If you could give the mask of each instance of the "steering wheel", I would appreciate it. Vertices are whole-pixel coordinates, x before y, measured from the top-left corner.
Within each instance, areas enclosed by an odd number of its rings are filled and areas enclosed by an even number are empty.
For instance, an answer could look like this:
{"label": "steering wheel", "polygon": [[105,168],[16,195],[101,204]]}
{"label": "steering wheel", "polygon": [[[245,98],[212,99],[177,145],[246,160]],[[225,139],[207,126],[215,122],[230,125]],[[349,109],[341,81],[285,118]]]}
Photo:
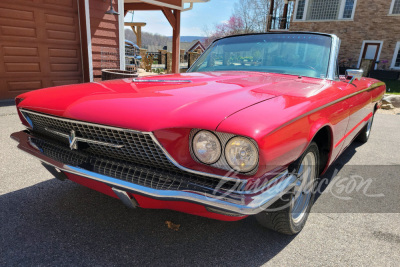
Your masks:
{"label": "steering wheel", "polygon": [[293,67],[297,67],[295,66],[300,67],[305,67],[315,71],[315,68],[311,66],[303,64],[297,64],[292,66]]}

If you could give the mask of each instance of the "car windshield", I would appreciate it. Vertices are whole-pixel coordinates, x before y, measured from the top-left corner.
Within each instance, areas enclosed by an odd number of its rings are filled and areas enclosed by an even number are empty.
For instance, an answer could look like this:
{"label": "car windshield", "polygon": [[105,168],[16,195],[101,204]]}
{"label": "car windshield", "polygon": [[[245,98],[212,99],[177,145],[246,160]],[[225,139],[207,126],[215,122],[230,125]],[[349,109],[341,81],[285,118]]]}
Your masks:
{"label": "car windshield", "polygon": [[294,34],[266,34],[237,36],[221,39],[213,43],[210,47],[195,63],[188,72],[227,71],[252,71],[267,72],[296,75],[318,78],[325,78],[327,74],[332,40],[330,36],[315,34]]}

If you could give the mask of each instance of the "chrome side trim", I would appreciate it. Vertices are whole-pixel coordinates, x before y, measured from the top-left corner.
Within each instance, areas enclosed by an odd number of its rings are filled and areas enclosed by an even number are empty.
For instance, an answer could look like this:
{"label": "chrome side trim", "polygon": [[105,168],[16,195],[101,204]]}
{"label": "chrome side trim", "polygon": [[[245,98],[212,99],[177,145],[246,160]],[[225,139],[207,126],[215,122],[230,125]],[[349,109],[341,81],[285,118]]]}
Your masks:
{"label": "chrome side trim", "polygon": [[242,179],[223,176],[194,170],[185,167],[181,165],[177,162],[175,160],[159,142],[152,132],[143,132],[129,129],[103,125],[101,124],[90,123],[82,121],[67,119],[55,116],[48,115],[41,113],[28,110],[24,109],[20,109],[21,113],[25,112],[29,114],[33,114],[53,119],[57,119],[63,121],[73,123],[97,127],[101,127],[113,130],[130,132],[135,133],[141,134],[145,134],[149,135],[158,147],[160,148],[171,163],[180,169],[187,172],[199,175],[216,178],[228,181],[239,182],[243,184],[244,187],[247,182],[247,180]]}
{"label": "chrome side trim", "polygon": [[277,183],[273,183],[267,190],[257,195],[247,195],[243,194],[240,200],[232,198],[228,195],[221,197],[209,194],[190,191],[159,190],[150,188],[135,184],[122,180],[92,172],[78,167],[70,166],[54,160],[46,156],[40,151],[29,145],[28,141],[30,134],[23,131],[11,134],[11,138],[19,143],[18,148],[27,153],[35,157],[41,161],[59,170],[87,178],[93,180],[101,182],[113,188],[127,192],[138,194],[161,200],[170,201],[183,201],[195,203],[202,205],[236,213],[243,215],[251,215],[256,214],[267,208],[275,202],[280,197],[292,188],[297,179],[295,175],[289,175],[281,181]]}
{"label": "chrome side trim", "polygon": [[26,115],[23,111],[22,113],[23,109],[20,109],[20,111],[23,117],[28,123],[30,125],[30,129],[33,129],[33,124],[31,119],[27,116]]}
{"label": "chrome side trim", "polygon": [[189,80],[170,80],[148,79],[139,79],[135,78],[131,81],[136,82],[142,82],[159,83],[190,83],[193,81]]}
{"label": "chrome side trim", "polygon": [[71,144],[70,145],[71,149],[77,149],[77,142],[82,142],[86,143],[95,144],[116,148],[121,148],[125,146],[123,145],[118,145],[106,142],[98,141],[85,138],[78,137],[66,134],[52,129],[46,128],[44,129],[52,133],[63,137],[68,139],[69,140]]}
{"label": "chrome side trim", "polygon": [[361,93],[372,90],[378,87],[385,85],[386,84],[382,82],[378,82],[378,83],[373,84],[367,88],[346,96],[321,106],[305,113],[281,125],[270,132],[267,134],[269,135],[289,125],[298,120],[308,116],[323,109],[333,105],[350,98]]}

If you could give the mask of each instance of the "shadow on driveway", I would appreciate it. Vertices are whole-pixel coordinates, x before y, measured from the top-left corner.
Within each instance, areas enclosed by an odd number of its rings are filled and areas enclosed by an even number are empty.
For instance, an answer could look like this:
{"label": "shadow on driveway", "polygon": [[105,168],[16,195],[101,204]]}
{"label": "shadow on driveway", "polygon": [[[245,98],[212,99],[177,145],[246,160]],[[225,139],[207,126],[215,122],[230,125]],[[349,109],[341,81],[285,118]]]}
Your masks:
{"label": "shadow on driveway", "polygon": [[[181,265],[185,264],[208,265],[226,265],[257,266],[266,263],[288,245],[296,237],[289,237],[260,227],[253,216],[237,222],[223,222],[167,210],[146,210],[142,209],[130,210],[124,206],[119,201],[68,181],[63,182],[53,179],[32,186],[0,196],[0,218],[1,224],[0,265],[95,265]],[[332,175],[335,168],[339,168],[352,157],[358,144],[354,142],[329,170],[326,176]],[[164,222],[168,220],[181,225],[180,230],[176,232],[167,228]]]}
{"label": "shadow on driveway", "polygon": [[[0,218],[1,224],[0,265],[79,265],[179,265],[188,264],[205,265],[214,264],[251,266],[263,264],[280,252],[295,237],[289,237],[261,228],[253,217],[237,222],[223,222],[167,210],[147,210],[141,209],[129,210],[117,200],[80,186],[69,181],[63,182],[53,179],[16,191],[0,196]],[[176,232],[167,228],[164,222],[168,220],[181,225],[180,230]]]}
{"label": "shadow on driveway", "polygon": [[12,99],[8,99],[6,100],[0,100],[0,107],[14,106],[15,105],[15,101]]}

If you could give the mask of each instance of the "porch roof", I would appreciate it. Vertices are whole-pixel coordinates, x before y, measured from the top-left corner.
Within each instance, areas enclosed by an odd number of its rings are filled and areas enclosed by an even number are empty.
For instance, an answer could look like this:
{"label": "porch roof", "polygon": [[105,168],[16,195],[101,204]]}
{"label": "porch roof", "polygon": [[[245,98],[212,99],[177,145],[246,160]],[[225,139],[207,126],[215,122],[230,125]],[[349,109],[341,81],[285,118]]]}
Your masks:
{"label": "porch roof", "polygon": [[[181,12],[187,11],[192,9],[194,3],[202,3],[211,1],[209,0],[124,0],[124,7],[125,15],[128,11],[135,10],[140,10],[144,11],[155,10],[161,11],[167,19],[173,29],[172,48],[172,72],[179,73],[180,49],[180,34],[181,16]],[[190,3],[190,6],[185,8],[186,3]]]}

